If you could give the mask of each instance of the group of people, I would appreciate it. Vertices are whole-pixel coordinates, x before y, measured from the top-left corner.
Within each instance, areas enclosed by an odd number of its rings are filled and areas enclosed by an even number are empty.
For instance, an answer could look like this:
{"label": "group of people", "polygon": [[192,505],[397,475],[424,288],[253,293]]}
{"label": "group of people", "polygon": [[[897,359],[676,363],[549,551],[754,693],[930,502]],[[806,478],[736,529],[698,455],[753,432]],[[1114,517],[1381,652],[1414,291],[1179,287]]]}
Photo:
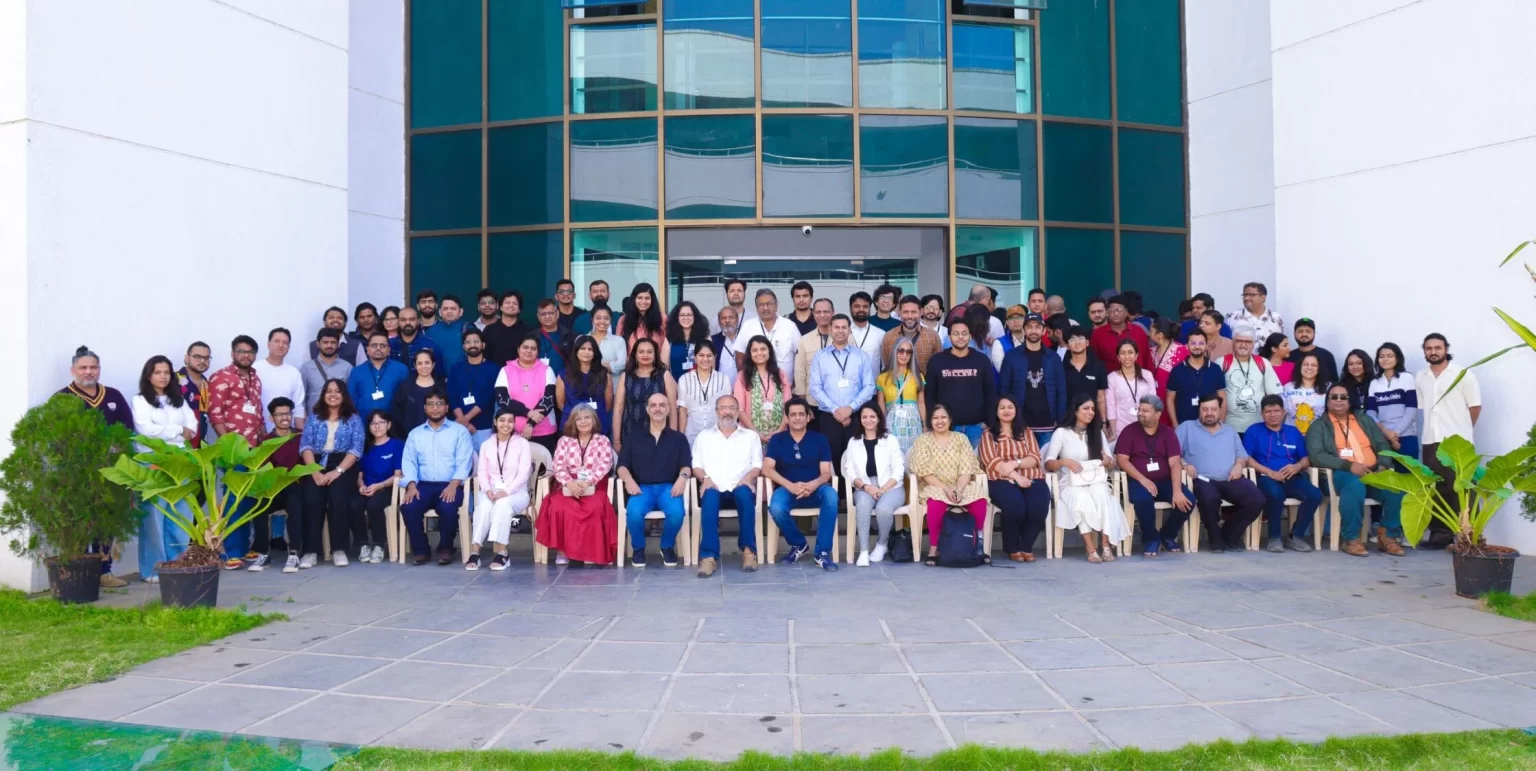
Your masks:
{"label": "group of people", "polygon": [[[646,565],[646,515],[661,511],[661,564],[674,565],[690,477],[700,493],[700,575],[718,570],[720,508],[755,509],[759,476],[773,489],[766,507],[791,546],[783,560],[811,559],[831,571],[840,484],[852,489],[859,566],[882,561],[909,473],[930,532],[929,563],[944,513],[962,507],[983,524],[989,502],[1000,512],[1004,552],[1027,563],[1052,505],[1044,475],[1058,474],[1057,525],[1082,532],[1089,561],[1108,561],[1131,534],[1110,479],[1119,470],[1142,532],[1142,554],[1179,551],[1182,524],[1197,506],[1209,550],[1243,550],[1243,532],[1261,515],[1268,515],[1268,551],[1310,551],[1305,539],[1322,493],[1308,469],[1329,469],[1342,511],[1343,551],[1363,557],[1364,474],[1391,464],[1387,451],[1418,457],[1454,484],[1433,450],[1448,435],[1470,436],[1481,408],[1475,377],[1452,363],[1446,338],[1432,333],[1422,342],[1427,369],[1411,375],[1396,343],[1347,353],[1340,369],[1305,317],[1287,331],[1261,283],[1244,286],[1241,310],[1223,315],[1205,293],[1181,303],[1177,318],[1145,312],[1137,292],[1108,293],[1085,304],[1086,325],[1068,318],[1063,300],[1032,288],[1023,304],[1000,309],[993,289],[979,285],[953,309],[939,295],[913,296],[890,284],[849,296],[845,315],[804,280],[790,288],[792,311],[781,316],[777,293],[760,287],[747,307],[747,282],[731,278],[713,320],[686,299],[664,314],[653,286],[637,283],[614,309],[605,280],[587,286],[589,308],[575,305],[575,285],[562,279],[526,325],[521,293],[480,291],[472,319],[460,297],[421,291],[412,307],[358,308],[328,308],[302,362],[290,363],[291,332],[270,330],[264,354],[250,335],[232,340],[229,365],[211,373],[212,349],[201,341],[188,346],[180,369],[164,355],[146,361],[133,401],[100,384],[100,359],[82,347],[73,358],[71,393],[142,435],[191,446],[233,432],[252,443],[296,435],[270,462],[320,466],[271,508],[287,512],[281,528],[264,515],[226,540],[227,569],[265,570],[275,543],[286,553],[285,573],[317,565],[327,529],[333,565],[384,560],[385,512],[397,495],[414,563],[453,564],[457,518],[470,478],[475,479],[468,570],[481,567],[481,546],[492,545],[491,570],[505,569],[510,532],[524,526],[538,470],[553,479],[537,514],[537,538],[560,562],[611,564],[622,558],[609,483],[621,485],[634,565]],[[176,558],[186,539],[148,506],[140,536],[140,576],[153,582],[156,562]],[[1377,548],[1401,554],[1398,495],[1381,490]],[[738,542],[744,571],[758,566],[752,517],[741,516]],[[819,510],[814,547],[794,522],[795,509]],[[437,513],[439,542],[434,556],[425,523],[427,512]],[[1301,502],[1289,531],[1282,517],[1287,497]],[[1171,505],[1159,526],[1156,502]]]}

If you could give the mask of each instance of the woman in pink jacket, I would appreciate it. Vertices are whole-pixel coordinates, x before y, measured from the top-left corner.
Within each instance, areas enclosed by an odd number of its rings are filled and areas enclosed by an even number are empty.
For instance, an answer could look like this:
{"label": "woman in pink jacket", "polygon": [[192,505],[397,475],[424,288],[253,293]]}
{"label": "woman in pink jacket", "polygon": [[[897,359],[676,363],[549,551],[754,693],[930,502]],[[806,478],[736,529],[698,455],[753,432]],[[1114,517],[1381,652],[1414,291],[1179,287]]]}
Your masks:
{"label": "woman in pink jacket", "polygon": [[479,449],[476,477],[476,499],[472,517],[473,535],[470,555],[464,567],[471,572],[479,568],[481,547],[489,537],[495,552],[490,570],[497,571],[506,569],[508,561],[508,542],[513,518],[527,511],[530,501],[528,486],[531,469],[531,444],[516,432],[516,417],[510,410],[503,410],[494,418],[495,435],[483,443]]}
{"label": "woman in pink jacket", "polygon": [[1105,399],[1107,418],[1106,430],[1112,443],[1120,431],[1137,422],[1138,400],[1143,396],[1156,393],[1157,387],[1153,373],[1142,368],[1138,363],[1140,355],[1138,344],[1131,340],[1122,340],[1116,350],[1119,367],[1109,373]]}

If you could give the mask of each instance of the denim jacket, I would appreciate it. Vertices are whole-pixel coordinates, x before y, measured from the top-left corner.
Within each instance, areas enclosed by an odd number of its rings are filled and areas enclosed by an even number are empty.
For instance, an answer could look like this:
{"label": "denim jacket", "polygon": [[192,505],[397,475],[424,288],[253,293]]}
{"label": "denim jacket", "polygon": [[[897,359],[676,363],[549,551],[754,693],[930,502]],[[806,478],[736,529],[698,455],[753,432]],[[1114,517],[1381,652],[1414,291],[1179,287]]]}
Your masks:
{"label": "denim jacket", "polygon": [[[362,457],[365,432],[361,417],[356,414],[338,422],[332,453],[348,453],[360,459]],[[327,429],[325,420],[311,416],[304,425],[300,445],[300,452],[307,450],[313,453],[318,464],[326,465],[329,454],[324,451]]]}

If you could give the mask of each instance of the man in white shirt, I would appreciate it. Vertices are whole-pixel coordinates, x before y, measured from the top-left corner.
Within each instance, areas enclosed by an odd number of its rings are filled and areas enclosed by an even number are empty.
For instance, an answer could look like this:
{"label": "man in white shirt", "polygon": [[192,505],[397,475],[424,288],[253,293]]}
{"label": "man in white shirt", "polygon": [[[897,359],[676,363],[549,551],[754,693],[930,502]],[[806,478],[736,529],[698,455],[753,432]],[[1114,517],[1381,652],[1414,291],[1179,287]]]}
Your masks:
{"label": "man in white shirt", "polygon": [[[881,347],[884,341],[885,331],[869,321],[874,303],[869,294],[859,290],[850,297],[850,312],[851,324],[849,342],[871,357],[874,364],[874,372],[877,376],[883,368],[881,360]],[[839,455],[838,448],[834,448],[834,454]]]}
{"label": "man in white shirt", "polygon": [[[1481,411],[1480,391],[1475,375],[1461,366],[1453,364],[1447,339],[1441,333],[1430,333],[1423,341],[1422,352],[1429,366],[1414,377],[1418,400],[1425,412],[1422,431],[1422,461],[1443,480],[1436,486],[1442,498],[1453,511],[1457,509],[1455,488],[1456,472],[1440,462],[1437,455],[1438,444],[1451,436],[1460,436],[1470,442],[1474,440],[1474,428]],[[1453,541],[1453,536],[1445,526],[1432,518],[1425,547],[1443,549]]]}
{"label": "man in white shirt", "polygon": [[698,578],[707,578],[716,571],[719,558],[719,514],[722,498],[729,495],[738,514],[739,532],[738,541],[744,573],[757,570],[755,485],[762,468],[762,442],[758,433],[738,425],[739,406],[732,395],[723,395],[715,402],[717,425],[700,433],[695,441],[692,456],[694,462],[693,473],[701,492]]}
{"label": "man in white shirt", "polygon": [[[293,427],[295,431],[301,430],[307,413],[303,378],[298,368],[283,362],[291,346],[291,334],[287,329],[279,327],[272,330],[269,334],[266,358],[254,362],[253,367],[261,381],[263,397],[269,400],[281,396],[289,398],[293,403]],[[269,434],[274,428],[271,416],[265,415],[266,430]]]}
{"label": "man in white shirt", "polygon": [[1257,282],[1249,282],[1243,286],[1242,299],[1244,309],[1227,315],[1227,320],[1233,329],[1246,326],[1254,330],[1256,340],[1263,341],[1273,334],[1283,334],[1285,330],[1282,316],[1277,312],[1266,307],[1267,299],[1267,289],[1264,284]]}
{"label": "man in white shirt", "polygon": [[756,292],[755,301],[757,316],[743,322],[734,347],[736,354],[738,370],[745,369],[748,365],[746,357],[748,347],[752,338],[759,335],[766,337],[773,349],[780,371],[788,375],[793,373],[794,357],[799,338],[798,330],[792,322],[777,315],[778,306],[776,295],[771,289],[761,288]]}
{"label": "man in white shirt", "polygon": [[944,324],[945,302],[940,295],[926,295],[921,298],[920,310],[921,314],[920,324],[940,337],[941,348],[949,347],[947,329]]}

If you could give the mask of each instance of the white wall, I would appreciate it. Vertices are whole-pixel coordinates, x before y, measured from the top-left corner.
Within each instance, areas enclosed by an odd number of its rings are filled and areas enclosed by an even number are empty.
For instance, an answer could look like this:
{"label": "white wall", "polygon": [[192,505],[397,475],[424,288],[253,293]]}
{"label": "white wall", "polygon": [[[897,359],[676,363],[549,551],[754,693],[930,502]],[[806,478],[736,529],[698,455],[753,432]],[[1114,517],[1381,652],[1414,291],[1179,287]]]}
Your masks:
{"label": "white wall", "polygon": [[379,307],[400,302],[406,292],[404,274],[405,126],[404,103],[404,0],[350,0],[347,113],[348,135],[347,157],[348,167],[348,276],[346,297],[335,300],[350,311],[358,302],[369,301]]}
{"label": "white wall", "polygon": [[[1321,342],[1339,355],[1355,346],[1372,350],[1385,339],[1397,342],[1408,352],[1410,370],[1424,367],[1418,343],[1431,330],[1447,334],[1460,361],[1467,364],[1515,340],[1488,308],[1497,305],[1527,320],[1536,317],[1531,284],[1518,266],[1499,271],[1495,265],[1518,242],[1536,236],[1536,180],[1536,91],[1530,86],[1536,58],[1527,33],[1536,25],[1536,5],[1524,0],[1439,0],[1338,3],[1313,0],[1270,4],[1273,41],[1275,244],[1279,306],[1290,318],[1301,308],[1319,319]],[[1523,352],[1477,370],[1485,406],[1475,440],[1484,453],[1501,453],[1521,443],[1536,414],[1529,387],[1536,375],[1536,354]],[[1510,507],[1490,527],[1489,540],[1536,552],[1536,528]]]}

